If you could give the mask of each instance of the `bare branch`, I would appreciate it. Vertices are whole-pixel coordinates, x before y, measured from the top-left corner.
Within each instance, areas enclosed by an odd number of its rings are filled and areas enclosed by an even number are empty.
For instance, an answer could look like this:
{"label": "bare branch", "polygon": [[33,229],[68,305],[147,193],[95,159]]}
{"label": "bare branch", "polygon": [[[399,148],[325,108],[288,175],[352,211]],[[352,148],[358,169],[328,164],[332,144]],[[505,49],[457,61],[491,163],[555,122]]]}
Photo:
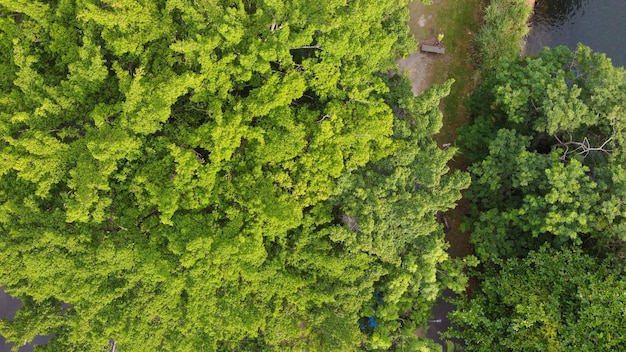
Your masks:
{"label": "bare branch", "polygon": [[569,133],[569,141],[564,141],[557,135],[554,136],[559,143],[559,145],[565,149],[563,153],[560,158],[561,160],[565,160],[569,154],[575,153],[582,156],[583,160],[592,152],[600,152],[608,154],[614,150],[606,149],[607,144],[612,141],[616,132],[614,128],[612,135],[605,140],[600,146],[596,147],[591,146],[591,142],[589,141],[588,137],[584,137],[581,142],[573,140],[571,133]]}
{"label": "bare branch", "polygon": [[294,50],[297,49],[312,49],[323,50],[321,46],[319,45],[309,45],[305,46],[301,46],[297,48],[294,48]]}
{"label": "bare branch", "polygon": [[331,116],[327,114],[328,115],[325,115],[319,120],[316,122],[320,123],[327,118],[331,117]]}

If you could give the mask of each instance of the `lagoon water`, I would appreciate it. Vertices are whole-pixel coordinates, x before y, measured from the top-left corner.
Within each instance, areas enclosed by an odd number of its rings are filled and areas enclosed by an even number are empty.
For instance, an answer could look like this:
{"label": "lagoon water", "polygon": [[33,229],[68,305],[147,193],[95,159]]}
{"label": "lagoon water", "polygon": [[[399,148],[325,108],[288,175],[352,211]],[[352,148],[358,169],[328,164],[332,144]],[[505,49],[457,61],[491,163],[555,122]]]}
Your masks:
{"label": "lagoon water", "polygon": [[553,47],[560,45],[566,45],[574,50],[579,42],[590,47],[597,52],[602,52],[612,59],[614,65],[626,67],[626,0],[537,0],[534,14],[531,20],[531,29],[527,39],[525,54],[530,55],[536,53],[546,46]]}

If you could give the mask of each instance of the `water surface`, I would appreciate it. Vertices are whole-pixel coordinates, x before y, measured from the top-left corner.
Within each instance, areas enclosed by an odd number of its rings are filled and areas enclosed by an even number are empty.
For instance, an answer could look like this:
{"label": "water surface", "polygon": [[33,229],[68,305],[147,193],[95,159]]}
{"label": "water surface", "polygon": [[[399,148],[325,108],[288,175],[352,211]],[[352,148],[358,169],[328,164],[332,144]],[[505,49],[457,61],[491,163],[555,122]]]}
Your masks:
{"label": "water surface", "polygon": [[528,36],[525,54],[530,55],[536,53],[546,46],[553,47],[560,45],[565,45],[575,50],[579,42],[590,47],[597,52],[604,52],[613,62],[615,66],[626,66],[626,0],[537,0],[534,14],[531,20],[531,29]]}

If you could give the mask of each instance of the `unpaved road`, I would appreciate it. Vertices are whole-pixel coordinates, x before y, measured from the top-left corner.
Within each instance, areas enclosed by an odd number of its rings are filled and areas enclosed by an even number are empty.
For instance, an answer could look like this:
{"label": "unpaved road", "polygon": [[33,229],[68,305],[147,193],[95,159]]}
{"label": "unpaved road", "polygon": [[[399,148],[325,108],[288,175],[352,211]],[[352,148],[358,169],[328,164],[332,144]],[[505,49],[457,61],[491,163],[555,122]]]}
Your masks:
{"label": "unpaved road", "polygon": [[[418,51],[398,61],[399,70],[409,77],[414,95],[418,95],[433,84],[442,82],[449,77],[440,77],[436,70],[435,63],[442,60],[450,60],[446,55],[423,53]],[[433,0],[431,5],[425,5],[415,1],[410,5],[411,15],[410,25],[411,32],[419,44],[434,44],[437,34],[445,31],[438,23],[437,18],[440,14],[435,10],[444,2],[453,0]],[[429,338],[440,344],[444,352],[454,352],[446,350],[446,343],[439,338],[439,334],[447,330],[451,324],[446,315],[456,308],[445,299],[455,296],[451,290],[445,290],[432,309],[432,314],[426,333],[420,330],[416,333]],[[463,242],[468,242],[468,236],[460,236],[458,229],[460,222],[455,216],[450,223],[455,227],[450,235],[456,235],[463,238]],[[456,257],[455,252],[465,252],[465,249],[450,248],[450,254]],[[461,346],[462,342],[454,341],[456,346]],[[453,244],[458,241],[449,241],[448,236],[447,240]],[[444,127],[447,119],[444,115]],[[444,38],[443,44],[447,43]]]}

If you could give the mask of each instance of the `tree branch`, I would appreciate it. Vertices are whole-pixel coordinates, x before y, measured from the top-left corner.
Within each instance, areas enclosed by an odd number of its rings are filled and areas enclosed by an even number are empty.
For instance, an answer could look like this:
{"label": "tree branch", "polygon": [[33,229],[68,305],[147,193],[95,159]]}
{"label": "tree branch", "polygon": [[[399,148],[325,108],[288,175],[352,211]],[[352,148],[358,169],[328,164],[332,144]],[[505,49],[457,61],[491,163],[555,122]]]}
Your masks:
{"label": "tree branch", "polygon": [[301,46],[297,48],[292,49],[294,50],[301,49],[312,49],[323,50],[321,46],[319,45],[309,45],[305,46]]}
{"label": "tree branch", "polygon": [[[569,134],[569,141],[565,142],[557,135],[554,136],[559,143],[559,145],[565,148],[565,150],[559,159],[565,160],[569,154],[575,153],[582,156],[583,160],[592,152],[602,152],[608,154],[613,151],[606,148],[607,144],[611,141],[615,135],[616,132],[614,128],[612,135],[607,139],[598,147],[593,147],[587,137],[583,138],[582,142],[574,141],[570,132]],[[573,149],[569,149],[571,145]]]}

